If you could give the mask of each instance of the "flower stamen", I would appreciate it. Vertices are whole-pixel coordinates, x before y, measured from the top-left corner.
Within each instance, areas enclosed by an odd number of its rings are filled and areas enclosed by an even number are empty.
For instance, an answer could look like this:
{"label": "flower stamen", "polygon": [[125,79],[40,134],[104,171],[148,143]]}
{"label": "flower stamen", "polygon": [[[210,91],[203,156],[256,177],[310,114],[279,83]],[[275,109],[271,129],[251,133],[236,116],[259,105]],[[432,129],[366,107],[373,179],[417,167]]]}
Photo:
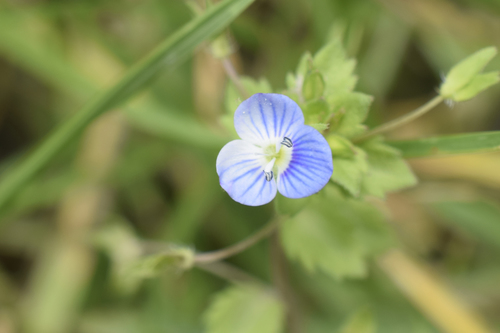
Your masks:
{"label": "flower stamen", "polygon": [[289,148],[290,148],[294,145],[293,144],[290,138],[286,137],[284,137],[281,143],[281,145],[283,145]]}
{"label": "flower stamen", "polygon": [[274,166],[274,164],[276,160],[276,158],[274,158],[265,166],[264,171],[265,177],[267,181],[271,181],[273,178],[274,174],[272,170]]}

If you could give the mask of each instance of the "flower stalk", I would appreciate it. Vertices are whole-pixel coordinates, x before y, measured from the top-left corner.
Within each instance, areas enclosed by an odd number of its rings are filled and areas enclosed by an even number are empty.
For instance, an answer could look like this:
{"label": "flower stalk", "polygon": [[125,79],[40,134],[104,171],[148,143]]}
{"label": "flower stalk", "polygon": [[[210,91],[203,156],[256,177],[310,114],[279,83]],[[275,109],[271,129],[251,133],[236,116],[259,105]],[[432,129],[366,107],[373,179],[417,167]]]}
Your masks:
{"label": "flower stalk", "polygon": [[432,99],[422,106],[407,114],[374,128],[370,130],[364,134],[357,137],[353,138],[352,142],[359,142],[364,141],[376,135],[381,134],[406,124],[425,114],[445,100],[442,96],[438,95]]}
{"label": "flower stalk", "polygon": [[209,263],[219,261],[235,255],[247,249],[257,243],[261,240],[271,235],[272,233],[278,226],[283,219],[283,216],[277,216],[270,221],[262,228],[254,234],[243,240],[233,245],[223,249],[210,252],[202,253],[197,254],[194,259],[195,264],[204,263]]}

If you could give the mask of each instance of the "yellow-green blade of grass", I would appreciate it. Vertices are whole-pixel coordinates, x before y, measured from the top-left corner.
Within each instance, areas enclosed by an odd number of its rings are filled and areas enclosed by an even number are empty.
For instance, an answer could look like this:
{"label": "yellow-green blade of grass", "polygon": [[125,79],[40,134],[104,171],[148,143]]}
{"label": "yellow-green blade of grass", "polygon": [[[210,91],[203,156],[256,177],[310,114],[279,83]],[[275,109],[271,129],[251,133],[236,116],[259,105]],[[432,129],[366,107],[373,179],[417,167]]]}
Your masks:
{"label": "yellow-green blade of grass", "polygon": [[202,15],[195,18],[163,42],[146,57],[131,68],[115,86],[100,94],[81,109],[74,116],[54,130],[44,141],[15,168],[3,175],[0,185],[0,211],[4,208],[17,192],[39,171],[50,162],[65,145],[80,134],[96,117],[128,98],[145,86],[148,81],[163,68],[174,66],[184,59],[203,41],[215,35],[225,28],[244,10],[255,0],[226,0],[210,8]]}

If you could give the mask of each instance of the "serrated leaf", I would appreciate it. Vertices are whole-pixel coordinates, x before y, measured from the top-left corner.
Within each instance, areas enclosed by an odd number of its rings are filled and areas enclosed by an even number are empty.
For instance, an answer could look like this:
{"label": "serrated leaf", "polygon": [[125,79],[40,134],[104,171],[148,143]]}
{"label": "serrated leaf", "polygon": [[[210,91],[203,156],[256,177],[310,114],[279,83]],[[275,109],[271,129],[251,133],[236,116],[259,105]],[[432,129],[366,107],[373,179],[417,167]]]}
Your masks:
{"label": "serrated leaf", "polygon": [[339,185],[347,191],[354,197],[358,197],[360,193],[362,182],[368,170],[367,154],[361,149],[357,147],[353,147],[354,153],[351,157],[333,157],[333,163],[334,169],[331,177],[332,181]]}
{"label": "serrated leaf", "polygon": [[279,333],[283,331],[285,314],[284,307],[280,300],[270,291],[258,286],[252,285],[237,285],[229,288],[216,295],[215,299],[211,303],[204,316],[207,329],[207,333]]}
{"label": "serrated leaf", "polygon": [[317,71],[313,71],[306,76],[304,82],[302,89],[302,93],[305,100],[309,101],[317,99],[323,96],[324,91],[325,87],[325,83],[323,78],[321,74]]}
{"label": "serrated leaf", "polygon": [[341,330],[340,333],[372,333],[376,332],[376,325],[372,311],[368,309],[361,309],[352,315],[351,317]]}
{"label": "serrated leaf", "polygon": [[362,182],[362,191],[366,194],[368,194],[383,198],[387,192],[391,192],[413,186],[417,183],[417,179],[407,164],[400,156],[399,151],[375,139],[365,143],[362,147],[368,155],[368,171]]}
{"label": "serrated leaf", "polygon": [[460,62],[451,69],[448,73],[445,80],[440,88],[440,94],[446,98],[450,98],[457,92],[471,82],[474,77],[483,70],[483,69],[497,53],[496,47],[488,47],[474,53]]}
{"label": "serrated leaf", "polygon": [[315,99],[317,100],[310,101],[303,106],[303,111],[305,120],[305,124],[321,123],[321,122],[325,121],[327,116],[331,113],[330,108],[327,102],[323,99]]}
{"label": "serrated leaf", "polygon": [[327,101],[333,108],[333,113],[343,113],[338,124],[335,129],[335,132],[346,137],[352,137],[360,134],[365,131],[365,126],[361,125],[367,117],[370,106],[373,100],[372,96],[361,93],[354,92],[352,93],[346,93],[327,97]]}
{"label": "serrated leaf", "polygon": [[499,82],[500,80],[499,72],[488,72],[490,73],[479,74],[474,77],[468,84],[453,95],[452,99],[457,102],[466,100],[470,99],[474,97],[481,92],[485,90],[491,86]]}
{"label": "serrated leaf", "polygon": [[333,157],[346,157],[351,158],[356,154],[355,147],[350,140],[347,139],[342,136],[334,134],[328,134],[326,139],[332,151]]}
{"label": "serrated leaf", "polygon": [[329,128],[329,124],[323,123],[313,123],[308,125],[316,129],[317,131],[322,132],[328,129]]}
{"label": "serrated leaf", "polygon": [[334,40],[322,48],[315,54],[313,62],[314,67],[321,73],[325,82],[325,90],[324,95],[328,97],[343,93],[352,91],[357,81],[357,77],[353,74],[356,63],[355,60],[347,58],[347,57],[341,43],[340,39],[334,39]]}
{"label": "serrated leaf", "polygon": [[280,230],[281,241],[286,254],[290,259],[299,261],[310,273],[320,270],[335,278],[340,279],[346,277],[363,277],[366,272],[366,258],[381,251],[392,242],[391,235],[382,215],[377,209],[367,203],[343,198],[333,186],[328,186],[321,192],[312,198],[309,205],[293,218],[283,223]]}

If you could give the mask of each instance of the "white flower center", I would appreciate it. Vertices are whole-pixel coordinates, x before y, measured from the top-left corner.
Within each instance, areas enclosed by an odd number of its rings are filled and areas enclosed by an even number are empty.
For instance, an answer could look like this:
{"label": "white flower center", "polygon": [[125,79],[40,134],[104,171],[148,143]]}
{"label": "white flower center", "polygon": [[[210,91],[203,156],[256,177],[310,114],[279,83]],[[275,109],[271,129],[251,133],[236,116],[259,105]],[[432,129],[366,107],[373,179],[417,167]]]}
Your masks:
{"label": "white flower center", "polygon": [[271,181],[275,174],[279,174],[285,171],[291,161],[293,148],[293,143],[291,139],[287,137],[278,140],[273,144],[263,147],[264,151],[265,161],[264,173],[267,181]]}

